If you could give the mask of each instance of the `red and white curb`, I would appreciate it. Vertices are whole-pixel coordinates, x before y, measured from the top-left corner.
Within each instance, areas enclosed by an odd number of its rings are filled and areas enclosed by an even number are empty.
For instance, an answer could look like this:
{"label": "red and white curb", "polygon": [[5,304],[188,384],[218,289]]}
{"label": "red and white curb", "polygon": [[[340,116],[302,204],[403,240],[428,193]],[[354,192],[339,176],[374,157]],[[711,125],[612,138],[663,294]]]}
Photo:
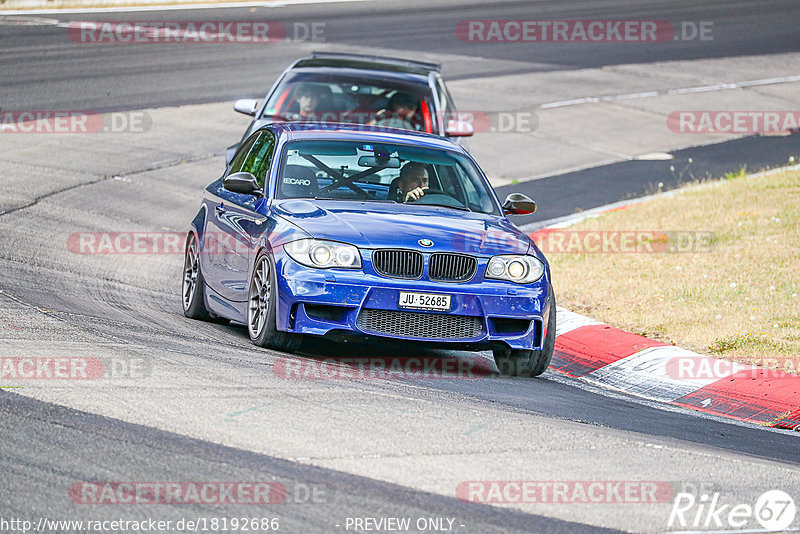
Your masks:
{"label": "red and white curb", "polygon": [[615,328],[558,307],[557,336],[551,368],[566,375],[645,398],[729,418],[783,428],[800,429],[800,376],[762,368],[732,363],[696,353]]}
{"label": "red and white curb", "polygon": [[[724,417],[779,428],[800,430],[800,376],[769,369],[739,364],[696,353],[621,330],[559,307],[557,323],[555,347],[551,368],[565,375],[648,399]],[[654,198],[678,194],[678,190],[629,201],[616,203],[559,219],[523,227],[526,231],[535,233],[544,229],[568,227],[582,220]],[[761,172],[752,176],[758,176],[800,169],[800,164]]]}

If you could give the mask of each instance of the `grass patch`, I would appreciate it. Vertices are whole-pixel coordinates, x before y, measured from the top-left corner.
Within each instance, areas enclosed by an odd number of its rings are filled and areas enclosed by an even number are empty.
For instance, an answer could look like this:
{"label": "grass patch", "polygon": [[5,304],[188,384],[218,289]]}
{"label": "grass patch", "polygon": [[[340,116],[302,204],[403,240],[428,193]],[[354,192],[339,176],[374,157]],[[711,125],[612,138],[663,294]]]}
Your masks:
{"label": "grass patch", "polygon": [[797,372],[800,365],[800,172],[782,172],[754,178],[743,173],[731,173],[726,180],[688,184],[673,197],[663,197],[591,218],[571,227],[567,231],[625,231],[682,233],[700,232],[705,237],[702,246],[674,249],[652,242],[655,252],[610,252],[586,253],[581,249],[561,253],[545,249],[551,268],[560,305],[621,328],[705,354],[740,362]]}

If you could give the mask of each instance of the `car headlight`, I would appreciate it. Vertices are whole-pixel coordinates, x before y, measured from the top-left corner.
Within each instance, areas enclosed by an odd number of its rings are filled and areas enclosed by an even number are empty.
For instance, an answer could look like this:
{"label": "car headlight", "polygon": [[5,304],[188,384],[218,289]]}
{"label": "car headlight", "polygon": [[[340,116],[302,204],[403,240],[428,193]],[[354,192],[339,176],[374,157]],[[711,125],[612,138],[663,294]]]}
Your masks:
{"label": "car headlight", "polygon": [[291,258],[302,265],[315,268],[337,268],[356,269],[361,268],[361,257],[358,249],[352,245],[328,241],[312,239],[302,239],[284,244],[284,249]]}
{"label": "car headlight", "polygon": [[538,280],[543,276],[545,268],[543,263],[533,256],[511,255],[502,255],[492,257],[487,266],[485,277],[493,279],[506,280],[516,283],[523,284],[531,283]]}

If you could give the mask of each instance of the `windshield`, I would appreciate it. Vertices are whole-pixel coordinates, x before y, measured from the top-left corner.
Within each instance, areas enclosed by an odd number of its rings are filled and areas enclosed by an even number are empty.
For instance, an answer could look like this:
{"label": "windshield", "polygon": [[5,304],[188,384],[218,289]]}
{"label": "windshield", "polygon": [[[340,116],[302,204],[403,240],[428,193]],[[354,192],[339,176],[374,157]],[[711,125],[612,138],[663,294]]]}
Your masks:
{"label": "windshield", "polygon": [[287,144],[283,152],[276,193],[278,199],[296,198],[393,202],[400,204],[430,205],[489,214],[499,214],[487,183],[470,159],[461,154],[445,150],[390,144],[369,144],[357,141],[294,141]]}
{"label": "windshield", "polygon": [[334,74],[306,73],[295,73],[287,75],[268,101],[262,117],[290,121],[305,121],[347,123],[406,129],[434,133],[433,108],[428,85],[408,83],[390,79],[357,77]]}

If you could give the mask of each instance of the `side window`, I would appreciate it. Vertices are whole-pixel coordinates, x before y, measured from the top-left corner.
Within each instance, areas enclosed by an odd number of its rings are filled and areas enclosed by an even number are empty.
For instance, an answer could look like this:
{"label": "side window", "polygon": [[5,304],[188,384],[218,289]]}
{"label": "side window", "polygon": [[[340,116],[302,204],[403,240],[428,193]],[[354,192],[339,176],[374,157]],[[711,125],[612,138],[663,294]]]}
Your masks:
{"label": "side window", "polygon": [[458,200],[472,209],[478,209],[485,212],[491,211],[491,202],[488,198],[484,199],[473,182],[469,174],[464,172],[464,169],[457,165],[452,166],[439,165],[438,168],[441,178],[442,190],[447,194]]}
{"label": "side window", "polygon": [[454,105],[451,97],[441,77],[437,77],[436,89],[437,91],[437,98],[439,102],[441,110],[441,115],[443,122],[443,127],[446,131],[450,120],[460,119],[458,113]]}
{"label": "side window", "polygon": [[470,206],[481,206],[482,209],[485,209],[482,202],[480,194],[471,180],[468,176],[464,176],[461,182],[464,188],[467,199]]}
{"label": "side window", "polygon": [[455,113],[456,109],[451,97],[442,79],[437,77],[437,93],[438,93],[442,110],[445,115],[449,113]]}
{"label": "side window", "polygon": [[248,153],[241,170],[245,172],[249,172],[255,176],[259,185],[263,188],[272,160],[274,154],[275,138],[273,132],[265,131],[255,142]]}
{"label": "side window", "polygon": [[446,194],[454,198],[458,199],[463,197],[458,186],[458,177],[457,177],[453,167],[448,165],[436,165],[436,175],[438,176],[440,184],[440,189]]}
{"label": "side window", "polygon": [[482,193],[479,184],[476,184],[477,177],[464,171],[459,165],[457,171],[461,178],[459,182],[462,186],[470,209],[481,211],[485,213],[490,213],[495,210],[491,199],[485,191]]}
{"label": "side window", "polygon": [[241,172],[246,161],[256,141],[262,136],[263,132],[257,132],[257,133],[248,138],[239,149],[232,161],[229,174],[233,174],[237,172]]}

